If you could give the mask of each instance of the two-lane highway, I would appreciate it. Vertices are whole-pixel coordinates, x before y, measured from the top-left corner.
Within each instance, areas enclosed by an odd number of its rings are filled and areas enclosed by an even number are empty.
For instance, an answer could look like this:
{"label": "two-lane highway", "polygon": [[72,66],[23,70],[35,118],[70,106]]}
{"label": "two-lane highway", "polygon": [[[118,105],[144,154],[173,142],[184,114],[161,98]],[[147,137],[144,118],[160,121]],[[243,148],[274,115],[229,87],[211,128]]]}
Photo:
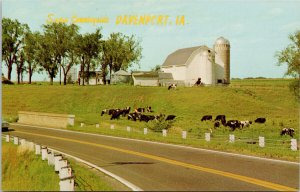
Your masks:
{"label": "two-lane highway", "polygon": [[285,191],[296,191],[299,187],[299,164],[281,161],[276,161],[265,159],[248,157],[231,154],[171,145],[143,141],[91,134],[85,134],[77,132],[55,129],[48,129],[14,124],[10,127],[15,130],[9,132],[9,134],[21,137],[50,147],[83,159],[107,170],[129,181],[144,190],[202,190],[209,191],[213,190],[232,191],[268,191],[272,190]]}

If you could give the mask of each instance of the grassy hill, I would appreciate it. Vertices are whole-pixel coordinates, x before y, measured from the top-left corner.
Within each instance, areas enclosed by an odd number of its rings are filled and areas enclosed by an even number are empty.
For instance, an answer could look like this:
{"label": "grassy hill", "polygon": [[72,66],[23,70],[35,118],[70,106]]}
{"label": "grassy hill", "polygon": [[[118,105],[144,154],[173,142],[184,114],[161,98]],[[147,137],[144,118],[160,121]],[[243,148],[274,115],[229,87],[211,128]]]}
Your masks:
{"label": "grassy hill", "polygon": [[[91,125],[97,123],[108,127],[112,122],[117,126],[121,127],[130,126],[137,129],[141,129],[145,127],[145,122],[133,122],[121,117],[121,119],[113,121],[109,120],[109,116],[100,116],[100,112],[105,108],[124,108],[129,105],[132,109],[138,107],[152,106],[155,115],[160,113],[169,114],[173,114],[177,116],[175,123],[170,131],[178,133],[182,130],[187,130],[190,135],[202,135],[212,127],[212,122],[201,122],[200,120],[203,115],[213,115],[213,119],[216,115],[222,114],[226,115],[226,119],[250,120],[254,120],[258,117],[267,117],[267,123],[263,125],[255,124],[249,128],[235,131],[236,136],[245,137],[252,137],[265,136],[271,139],[283,139],[287,141],[291,138],[286,136],[282,137],[278,134],[283,127],[292,127],[296,129],[296,138],[299,138],[299,106],[295,98],[289,90],[288,85],[291,80],[285,79],[250,79],[248,80],[234,80],[229,87],[220,86],[212,87],[179,87],[175,90],[169,90],[165,87],[136,87],[124,85],[98,86],[83,86],[74,85],[62,86],[56,85],[52,86],[44,85],[3,85],[3,115],[7,120],[16,119],[18,110],[75,114],[76,125],[75,128],[80,131],[79,125],[81,121]],[[225,135],[231,132],[225,128],[221,128],[213,132],[217,134]]]}

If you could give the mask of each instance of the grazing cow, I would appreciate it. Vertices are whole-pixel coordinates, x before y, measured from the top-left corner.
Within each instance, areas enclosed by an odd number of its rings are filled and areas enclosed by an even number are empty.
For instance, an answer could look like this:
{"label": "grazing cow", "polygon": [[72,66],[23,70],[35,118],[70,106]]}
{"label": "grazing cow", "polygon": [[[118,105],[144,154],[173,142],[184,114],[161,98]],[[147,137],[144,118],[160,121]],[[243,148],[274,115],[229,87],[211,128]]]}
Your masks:
{"label": "grazing cow", "polygon": [[105,110],[102,110],[101,115],[102,117],[104,114],[108,114],[108,110],[107,109],[103,109]]}
{"label": "grazing cow", "polygon": [[255,121],[255,123],[265,123],[266,122],[266,118],[257,118]]}
{"label": "grazing cow", "polygon": [[174,120],[176,116],[174,115],[168,115],[166,119],[166,121],[170,120]]}
{"label": "grazing cow", "polygon": [[201,121],[212,120],[212,115],[206,115],[202,117]]}
{"label": "grazing cow", "polygon": [[152,106],[147,106],[146,109],[147,112],[153,112],[153,111],[151,107]]}
{"label": "grazing cow", "polygon": [[130,107],[126,107],[126,108],[122,110],[122,113],[123,117],[124,117],[129,114],[131,108]]}
{"label": "grazing cow", "polygon": [[121,110],[119,109],[104,109],[103,111],[102,109],[101,116],[103,116],[105,114],[112,115],[112,113],[118,110]]}
{"label": "grazing cow", "polygon": [[145,108],[138,108],[134,110],[136,111],[134,112],[141,113],[145,112]]}
{"label": "grazing cow", "polygon": [[155,116],[153,115],[148,115],[140,114],[139,118],[141,122],[142,121],[143,121],[147,122],[155,119]]}
{"label": "grazing cow", "polygon": [[214,128],[216,128],[220,127],[220,122],[218,121],[217,120],[214,124]]}
{"label": "grazing cow", "polygon": [[221,121],[222,125],[225,126],[226,126],[226,116],[224,115],[217,115],[215,119],[215,121]]}
{"label": "grazing cow", "polygon": [[133,113],[129,113],[127,118],[128,120],[137,121],[135,120],[139,119],[139,114],[135,112]]}
{"label": "grazing cow", "polygon": [[178,84],[173,84],[175,83],[172,84],[168,86],[168,90],[172,89],[176,89],[177,85]]}
{"label": "grazing cow", "polygon": [[120,119],[119,118],[122,113],[122,110],[117,110],[113,111],[111,115],[111,119],[110,120],[116,119]]}
{"label": "grazing cow", "polygon": [[283,128],[281,131],[281,135],[280,133],[281,137],[283,135],[288,135],[292,137],[293,137],[294,133],[295,130],[292,128]]}
{"label": "grazing cow", "polygon": [[201,83],[201,78],[198,78],[198,79],[195,84],[195,86],[199,86],[203,83]]}
{"label": "grazing cow", "polygon": [[251,126],[249,125],[252,124],[252,121],[247,121],[249,120],[245,121],[240,121],[242,128],[247,127]]}
{"label": "grazing cow", "polygon": [[165,114],[163,114],[159,113],[161,114],[154,117],[158,120],[161,120],[165,119]]}
{"label": "grazing cow", "polygon": [[226,126],[228,126],[232,129],[230,130],[233,131],[237,128],[241,129],[240,128],[241,124],[238,120],[229,120],[228,122],[227,120]]}
{"label": "grazing cow", "polygon": [[219,121],[226,120],[226,116],[224,115],[217,115],[215,119],[215,121],[221,120]]}

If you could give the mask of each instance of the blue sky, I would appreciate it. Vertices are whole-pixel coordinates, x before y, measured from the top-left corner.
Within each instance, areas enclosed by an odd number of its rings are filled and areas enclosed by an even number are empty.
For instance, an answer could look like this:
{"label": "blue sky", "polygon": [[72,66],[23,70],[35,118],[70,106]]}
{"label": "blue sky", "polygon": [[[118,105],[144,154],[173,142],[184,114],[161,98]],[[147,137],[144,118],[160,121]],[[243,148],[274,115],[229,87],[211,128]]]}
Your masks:
{"label": "blue sky", "polygon": [[[95,31],[96,27],[102,27],[102,31],[105,40],[111,32],[121,32],[128,35],[134,35],[141,40],[143,58],[140,62],[141,70],[148,70],[158,64],[162,64],[167,56],[174,51],[180,48],[202,45],[206,45],[212,47],[216,39],[221,36],[227,38],[231,44],[231,77],[255,77],[259,76],[270,77],[283,77],[286,67],[284,66],[280,67],[276,66],[275,52],[283,49],[290,43],[288,35],[300,29],[300,1],[279,0],[281,1],[268,0],[259,1],[241,0],[224,1],[210,0],[91,0],[2,0],[2,17],[7,17],[18,20],[23,23],[27,23],[33,31],[42,30],[42,25],[46,23],[48,14],[54,14],[54,18],[58,18],[62,17],[71,19],[72,16],[97,18],[102,17],[109,17],[109,23],[92,25],[91,23],[78,24],[82,33]],[[116,16],[122,16],[124,15],[168,15],[173,24],[165,26],[155,25],[115,25]],[[175,18],[184,14],[186,24],[183,26],[178,26],[174,24]],[[33,74],[33,80],[42,80],[48,76],[43,75]],[[15,81],[16,75],[14,70],[12,76]],[[6,76],[6,68],[4,67],[3,71]],[[132,69],[138,69],[136,66]]]}

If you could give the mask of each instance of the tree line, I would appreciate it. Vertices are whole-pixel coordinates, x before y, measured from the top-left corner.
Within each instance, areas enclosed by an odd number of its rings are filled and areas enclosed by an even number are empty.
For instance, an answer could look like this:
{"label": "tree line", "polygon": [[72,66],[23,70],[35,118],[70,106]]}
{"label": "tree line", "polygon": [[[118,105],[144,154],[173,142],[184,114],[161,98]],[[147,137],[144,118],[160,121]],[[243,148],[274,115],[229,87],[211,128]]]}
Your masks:
{"label": "tree line", "polygon": [[121,69],[125,70],[134,65],[138,65],[142,56],[141,53],[142,49],[139,42],[134,35],[129,36],[121,33],[112,33],[105,41],[101,32],[101,28],[96,29],[96,31],[91,33],[80,34],[78,26],[74,24],[58,23],[42,24],[42,31],[31,31],[28,25],[21,23],[17,20],[13,20],[9,18],[3,18],[2,23],[2,60],[7,67],[8,71],[7,76],[10,81],[13,65],[16,65],[17,80],[19,85],[21,81],[24,73],[28,73],[28,83],[31,84],[32,76],[34,72],[40,72],[44,71],[49,75],[51,85],[53,84],[53,80],[59,72],[62,72],[63,78],[63,84],[67,85],[67,76],[72,66],[80,65],[81,76],[83,80],[82,85],[85,81],[89,82],[90,75],[89,71],[100,67],[104,84],[106,81],[106,77],[108,73],[110,74]]}

